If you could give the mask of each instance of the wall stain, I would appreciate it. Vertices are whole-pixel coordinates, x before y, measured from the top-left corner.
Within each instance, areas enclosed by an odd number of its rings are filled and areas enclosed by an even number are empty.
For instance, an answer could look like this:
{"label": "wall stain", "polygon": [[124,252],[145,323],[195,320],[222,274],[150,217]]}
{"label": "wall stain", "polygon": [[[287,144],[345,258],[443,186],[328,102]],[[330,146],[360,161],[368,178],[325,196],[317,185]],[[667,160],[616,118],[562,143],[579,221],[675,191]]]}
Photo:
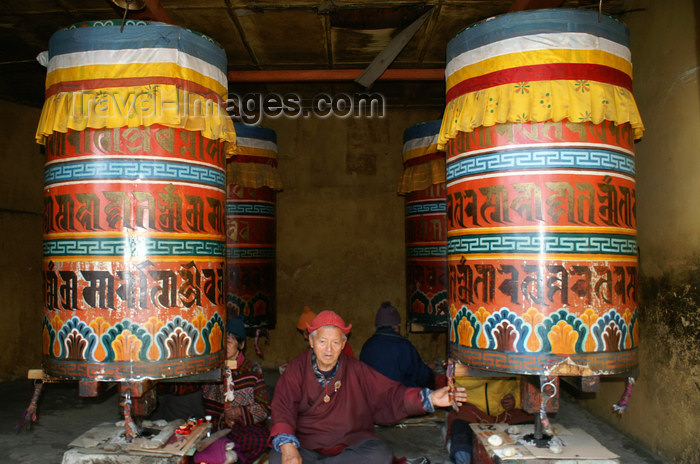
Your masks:
{"label": "wall stain", "polygon": [[695,255],[688,259],[687,265],[672,273],[666,272],[659,277],[649,277],[641,276],[640,320],[647,327],[656,326],[656,332],[664,338],[669,344],[668,349],[683,357],[685,361],[692,363],[700,362],[700,255]]}

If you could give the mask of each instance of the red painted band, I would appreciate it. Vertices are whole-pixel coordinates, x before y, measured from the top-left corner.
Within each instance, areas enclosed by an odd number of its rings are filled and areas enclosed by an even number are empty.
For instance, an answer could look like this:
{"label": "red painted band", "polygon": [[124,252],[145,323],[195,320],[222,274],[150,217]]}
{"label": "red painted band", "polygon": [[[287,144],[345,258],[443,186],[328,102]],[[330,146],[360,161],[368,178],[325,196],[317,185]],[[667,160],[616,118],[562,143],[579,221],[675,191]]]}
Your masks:
{"label": "red painted band", "polygon": [[458,97],[465,94],[501,85],[523,82],[562,80],[589,80],[619,86],[632,92],[632,80],[630,76],[620,70],[607,66],[582,63],[564,63],[560,64],[547,64],[517,67],[489,73],[462,81],[448,90],[446,96],[446,101],[449,102]]}

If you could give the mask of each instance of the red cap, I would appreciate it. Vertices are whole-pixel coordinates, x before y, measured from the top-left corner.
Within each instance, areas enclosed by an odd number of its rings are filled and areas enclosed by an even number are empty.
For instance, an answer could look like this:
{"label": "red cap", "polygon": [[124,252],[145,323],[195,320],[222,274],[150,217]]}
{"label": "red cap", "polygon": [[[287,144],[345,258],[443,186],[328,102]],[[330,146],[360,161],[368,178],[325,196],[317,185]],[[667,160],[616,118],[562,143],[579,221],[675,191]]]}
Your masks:
{"label": "red cap", "polygon": [[311,324],[307,323],[306,324],[309,334],[323,326],[334,326],[338,328],[346,335],[348,335],[352,327],[352,323],[346,326],[342,318],[334,312],[329,310],[325,310],[320,312],[313,320]]}

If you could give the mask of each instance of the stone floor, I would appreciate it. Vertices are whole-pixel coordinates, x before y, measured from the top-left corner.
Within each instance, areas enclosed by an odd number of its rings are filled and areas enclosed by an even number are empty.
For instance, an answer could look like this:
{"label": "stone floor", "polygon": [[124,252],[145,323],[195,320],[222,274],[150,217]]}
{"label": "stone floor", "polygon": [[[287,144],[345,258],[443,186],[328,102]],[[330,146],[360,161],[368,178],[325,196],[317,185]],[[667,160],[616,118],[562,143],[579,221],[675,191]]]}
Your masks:
{"label": "stone floor", "polygon": [[[99,398],[82,398],[78,396],[77,383],[48,384],[44,386],[38,409],[38,422],[30,432],[25,429],[15,434],[15,426],[29,403],[33,392],[33,384],[29,381],[0,382],[0,421],[3,425],[0,429],[0,464],[47,464],[60,463],[68,443],[95,425],[107,421],[116,421],[120,419],[116,388]],[[567,399],[562,395],[559,411],[552,420],[568,427],[574,426],[582,428],[610,450],[619,455],[622,463],[636,464],[643,463],[662,463],[666,462]],[[433,419],[417,424],[377,428],[378,434],[390,443],[397,457],[404,457],[413,460],[422,456],[427,458],[434,464],[441,464],[448,458],[443,443],[441,414],[436,414]],[[265,377],[272,386],[276,378],[273,374]]]}

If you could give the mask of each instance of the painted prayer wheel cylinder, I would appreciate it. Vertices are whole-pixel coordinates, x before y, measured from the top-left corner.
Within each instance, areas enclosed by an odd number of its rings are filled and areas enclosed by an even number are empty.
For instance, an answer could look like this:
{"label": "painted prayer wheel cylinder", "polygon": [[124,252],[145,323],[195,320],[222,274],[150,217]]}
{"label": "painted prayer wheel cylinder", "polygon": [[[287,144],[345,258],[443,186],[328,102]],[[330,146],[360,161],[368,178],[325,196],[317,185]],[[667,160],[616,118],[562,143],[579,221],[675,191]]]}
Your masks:
{"label": "painted prayer wheel cylinder", "polygon": [[[625,96],[637,110],[631,95],[631,68],[626,27],[609,17],[598,23],[597,13],[572,11],[541,10],[518,17],[505,15],[466,29],[448,45],[448,59],[458,60],[448,71],[448,84],[455,73],[462,74],[448,86],[448,101],[471,91],[484,101],[483,124],[457,131],[447,142],[447,212],[451,357],[474,368],[518,374],[557,375],[600,375],[624,372],[636,367],[639,336],[634,138],[641,133],[641,125],[607,119],[626,111],[620,101],[611,101],[610,95]],[[571,96],[577,91],[593,106],[595,113],[547,121],[517,122],[517,117],[489,120],[488,111],[511,111],[518,103],[512,94],[532,98],[525,107],[535,111],[581,102],[557,102],[557,86],[569,87]],[[453,112],[451,121],[443,121],[442,132],[456,119]],[[580,66],[576,59],[595,61]]]}
{"label": "painted prayer wheel cylinder", "polygon": [[[231,181],[229,175],[226,203],[227,249],[226,253],[227,273],[226,296],[228,316],[242,314],[247,328],[274,328],[276,321],[276,190],[268,186],[246,187]],[[228,159],[228,171],[249,163],[270,163],[276,167],[277,157],[276,133],[272,129],[235,123],[238,154]]]}
{"label": "painted prayer wheel cylinder", "polygon": [[[142,123],[134,127],[67,129],[46,134],[47,154],[44,195],[45,230],[43,267],[45,294],[43,329],[43,368],[48,375],[71,379],[101,381],[125,381],[168,378],[192,375],[218,368],[223,364],[225,241],[225,160],[222,139],[205,137],[204,131]],[[206,94],[195,82],[180,81],[174,64],[193,61],[205,68],[202,75],[192,77],[213,86],[205,74],[214,74],[216,68],[225,77],[226,61],[223,50],[201,36],[177,27],[142,25],[120,35],[118,25],[61,30],[51,38],[51,55],[60,62],[48,71],[46,111],[66,97],[57,87],[72,86],[84,96],[100,94],[107,98],[122,99],[120,83],[132,84],[141,78],[128,78],[130,64],[103,63],[129,55],[128,61],[140,62],[139,69],[148,68],[138,56],[158,56],[159,68],[174,71],[173,77],[145,79],[150,87],[149,104],[166,95],[183,95],[183,87]],[[103,108],[106,126],[123,116],[127,119],[148,118],[132,108],[133,113],[122,115],[111,113],[114,108]],[[82,86],[71,75],[86,79]],[[156,41],[161,48],[149,48]],[[69,61],[60,64],[62,55]],[[101,116],[84,114],[85,118]]]}
{"label": "painted prayer wheel cylinder", "polygon": [[[406,269],[407,311],[407,321],[410,325],[415,324],[427,331],[447,329],[449,322],[449,315],[447,295],[447,251],[446,204],[446,187],[444,180],[422,189],[409,191],[405,195]],[[405,173],[409,168],[424,165],[436,159],[444,160],[445,152],[437,150],[436,144],[441,121],[437,120],[414,125],[405,130],[403,151]]]}

